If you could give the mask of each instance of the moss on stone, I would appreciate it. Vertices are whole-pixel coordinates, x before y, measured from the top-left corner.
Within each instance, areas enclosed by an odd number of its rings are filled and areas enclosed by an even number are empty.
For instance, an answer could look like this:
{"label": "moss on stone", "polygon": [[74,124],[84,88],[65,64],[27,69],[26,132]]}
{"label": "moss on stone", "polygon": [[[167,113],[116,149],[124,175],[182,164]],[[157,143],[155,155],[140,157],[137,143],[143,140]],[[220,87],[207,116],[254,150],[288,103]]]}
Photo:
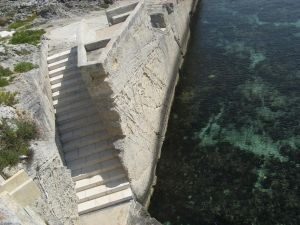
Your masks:
{"label": "moss on stone", "polygon": [[27,17],[26,19],[22,20],[15,21],[14,23],[10,24],[8,28],[11,29],[15,29],[26,26],[31,25],[29,24],[35,20],[37,16],[36,13],[31,14],[33,15]]}
{"label": "moss on stone", "polygon": [[33,64],[30,62],[21,62],[17,63],[14,67],[14,71],[20,73],[28,72],[29,71],[33,69],[38,68],[38,66]]}
{"label": "moss on stone", "polygon": [[9,68],[4,68],[4,67],[0,65],[0,87],[3,87],[9,84],[9,81],[12,79],[11,76],[13,73]]}
{"label": "moss on stone", "polygon": [[12,106],[17,103],[16,97],[17,93],[15,92],[4,92],[0,91],[0,105],[4,104],[2,105]]}
{"label": "moss on stone", "polygon": [[42,29],[38,30],[31,30],[19,31],[13,34],[13,36],[10,41],[11,44],[23,44],[27,43],[29,44],[36,45],[40,43],[41,36],[46,32]]}
{"label": "moss on stone", "polygon": [[0,139],[0,171],[5,167],[14,165],[20,161],[19,157],[22,155],[28,156],[30,153],[29,143],[31,140],[36,138],[38,133],[36,125],[31,121],[24,119],[20,119],[18,120],[14,120],[10,121],[6,120],[2,120],[0,124],[0,130],[1,134]]}

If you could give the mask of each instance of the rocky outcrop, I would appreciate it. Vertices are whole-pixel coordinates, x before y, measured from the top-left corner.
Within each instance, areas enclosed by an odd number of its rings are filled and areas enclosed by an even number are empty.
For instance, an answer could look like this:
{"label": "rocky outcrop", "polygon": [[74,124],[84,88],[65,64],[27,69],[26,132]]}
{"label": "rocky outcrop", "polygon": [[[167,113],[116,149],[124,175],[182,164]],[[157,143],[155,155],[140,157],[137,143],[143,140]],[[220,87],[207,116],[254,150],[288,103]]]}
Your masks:
{"label": "rocky outcrop", "polygon": [[103,7],[108,7],[107,3],[111,4],[114,1],[94,0],[89,1],[67,0],[24,0],[20,1],[2,0],[0,3],[1,13],[0,11],[0,16],[5,16],[9,20],[13,21],[24,18],[29,15],[35,12],[40,16],[47,19],[52,18],[71,17],[69,16],[79,15],[92,9],[94,10],[98,8],[99,9]]}

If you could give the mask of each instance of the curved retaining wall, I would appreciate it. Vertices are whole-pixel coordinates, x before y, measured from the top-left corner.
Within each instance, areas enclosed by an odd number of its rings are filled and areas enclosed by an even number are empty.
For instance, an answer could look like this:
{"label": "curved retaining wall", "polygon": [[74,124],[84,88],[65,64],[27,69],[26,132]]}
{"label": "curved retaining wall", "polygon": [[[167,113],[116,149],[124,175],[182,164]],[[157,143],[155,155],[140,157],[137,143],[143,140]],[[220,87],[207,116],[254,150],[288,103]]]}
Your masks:
{"label": "curved retaining wall", "polygon": [[191,14],[194,10],[198,0],[172,0],[170,1],[141,1],[128,19],[124,22],[123,27],[118,36],[110,41],[100,56],[97,63],[84,65],[79,56],[79,65],[82,71],[82,75],[93,99],[99,110],[99,114],[104,120],[112,138],[115,148],[120,150],[120,157],[128,174],[133,192],[138,201],[146,205],[151,195],[152,187],[155,183],[155,170],[164,138],[170,109],[180,68],[189,38],[189,26]]}

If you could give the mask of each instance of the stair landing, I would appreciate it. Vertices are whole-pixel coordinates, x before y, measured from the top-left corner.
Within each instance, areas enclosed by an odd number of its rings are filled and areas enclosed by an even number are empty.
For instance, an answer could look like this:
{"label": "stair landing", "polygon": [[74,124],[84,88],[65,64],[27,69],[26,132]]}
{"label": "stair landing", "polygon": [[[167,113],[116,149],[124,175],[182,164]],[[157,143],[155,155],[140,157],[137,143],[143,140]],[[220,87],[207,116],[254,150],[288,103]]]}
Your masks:
{"label": "stair landing", "polygon": [[[125,203],[116,205],[112,208],[105,209],[100,211],[94,212],[80,216],[80,224],[85,225],[100,225],[98,224],[105,225],[126,225],[128,213],[130,205],[130,204],[131,203],[127,202]],[[101,223],[98,222],[101,221]]]}

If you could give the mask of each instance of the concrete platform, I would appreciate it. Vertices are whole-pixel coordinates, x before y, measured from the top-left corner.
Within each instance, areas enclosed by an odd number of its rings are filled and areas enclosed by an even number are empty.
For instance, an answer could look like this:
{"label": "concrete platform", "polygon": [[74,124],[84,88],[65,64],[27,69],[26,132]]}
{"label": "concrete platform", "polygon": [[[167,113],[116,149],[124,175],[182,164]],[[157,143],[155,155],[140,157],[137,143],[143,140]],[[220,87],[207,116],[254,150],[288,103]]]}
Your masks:
{"label": "concrete platform", "polygon": [[49,50],[51,52],[50,56],[56,54],[64,52],[63,50],[67,50],[67,52],[70,47],[74,47],[76,44],[76,34],[81,21],[83,18],[91,29],[95,28],[99,29],[100,28],[108,27],[108,22],[104,10],[99,11],[91,12],[85,17],[80,16],[70,19],[71,18],[55,21],[55,24],[53,24],[53,28],[47,33],[47,37],[50,39]]}
{"label": "concrete platform", "polygon": [[125,202],[127,203],[120,204],[103,210],[90,213],[80,216],[80,221],[81,225],[100,225],[98,224],[105,225],[126,225],[127,217],[129,209],[130,203],[131,202]]}

